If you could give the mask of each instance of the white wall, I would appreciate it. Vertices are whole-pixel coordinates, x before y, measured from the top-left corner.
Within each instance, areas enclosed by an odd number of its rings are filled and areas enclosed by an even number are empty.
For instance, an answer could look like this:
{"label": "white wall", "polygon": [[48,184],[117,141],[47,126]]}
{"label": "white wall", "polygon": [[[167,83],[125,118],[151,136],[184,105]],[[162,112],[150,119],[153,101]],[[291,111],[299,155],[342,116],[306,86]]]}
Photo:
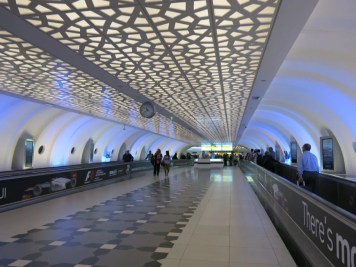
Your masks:
{"label": "white wall", "polygon": [[[32,168],[48,167],[68,165],[81,164],[82,156],[86,144],[89,139],[93,140],[96,151],[93,158],[93,162],[100,162],[116,160],[120,149],[125,145],[126,149],[130,149],[136,160],[139,160],[144,146],[147,151],[157,146],[164,148],[179,146],[186,143],[162,136],[143,130],[125,125],[80,114],[56,108],[51,105],[43,104],[8,95],[0,94],[0,123],[3,130],[0,134],[3,146],[3,153],[0,153],[0,171],[6,171],[14,169],[23,169],[25,160],[25,139],[30,138],[35,141]],[[105,157],[106,152],[110,152],[114,149],[114,152],[110,159]],[[40,146],[44,148],[43,152],[39,153]],[[70,152],[74,147],[74,153]]]}
{"label": "white wall", "polygon": [[324,128],[330,129],[340,146],[339,155],[334,155],[339,159],[343,157],[345,161],[345,174],[352,176],[356,176],[355,152],[352,146],[356,139],[356,125],[355,121],[356,107],[356,19],[354,12],[356,8],[356,1],[348,0],[342,1],[324,0],[319,1],[314,11],[268,89],[258,108],[258,110],[253,116],[240,142],[243,145],[260,144],[268,140],[262,139],[267,136],[269,141],[278,141],[282,149],[293,136],[301,147],[305,143],[312,144],[312,151],[320,159],[320,137],[324,136]]}

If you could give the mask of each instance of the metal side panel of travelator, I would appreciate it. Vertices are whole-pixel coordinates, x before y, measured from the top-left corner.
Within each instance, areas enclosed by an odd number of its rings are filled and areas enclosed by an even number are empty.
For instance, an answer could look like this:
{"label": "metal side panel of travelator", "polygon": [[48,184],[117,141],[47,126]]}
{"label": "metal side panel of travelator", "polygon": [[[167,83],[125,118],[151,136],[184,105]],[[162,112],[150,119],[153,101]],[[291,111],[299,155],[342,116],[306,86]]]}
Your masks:
{"label": "metal side panel of travelator", "polygon": [[251,162],[246,161],[239,165],[247,180],[253,188],[297,264],[299,266],[335,266],[356,267],[356,216],[353,214],[344,210],[308,191],[299,187],[295,184]]}
{"label": "metal side panel of travelator", "polygon": [[49,168],[45,171],[41,171],[37,172],[33,171],[29,172],[14,172],[14,175],[9,175],[6,173],[4,177],[0,177],[0,212],[19,207],[32,204],[54,198],[104,185],[118,181],[122,181],[131,178],[131,174],[136,172],[153,169],[151,165],[148,161],[136,161],[128,163],[113,163],[100,166],[93,164],[92,167],[85,165],[83,169],[79,166],[68,166],[65,168]]}

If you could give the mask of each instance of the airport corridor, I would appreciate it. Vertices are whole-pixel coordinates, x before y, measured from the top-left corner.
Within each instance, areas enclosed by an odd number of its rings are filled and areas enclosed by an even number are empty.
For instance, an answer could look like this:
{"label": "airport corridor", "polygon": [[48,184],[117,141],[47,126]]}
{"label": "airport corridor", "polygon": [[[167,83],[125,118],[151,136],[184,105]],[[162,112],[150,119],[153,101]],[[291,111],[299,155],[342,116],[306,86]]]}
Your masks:
{"label": "airport corridor", "polygon": [[162,172],[159,178],[153,176],[151,171],[140,172],[132,175],[132,179],[49,200],[44,202],[0,213],[0,266],[19,266],[34,267],[45,266],[68,267],[102,267],[106,266],[121,267],[161,266],[166,267],[275,267],[279,266],[288,267],[296,265],[250,186],[238,167],[226,167],[222,169],[203,170],[190,167],[172,168],[167,179]]}

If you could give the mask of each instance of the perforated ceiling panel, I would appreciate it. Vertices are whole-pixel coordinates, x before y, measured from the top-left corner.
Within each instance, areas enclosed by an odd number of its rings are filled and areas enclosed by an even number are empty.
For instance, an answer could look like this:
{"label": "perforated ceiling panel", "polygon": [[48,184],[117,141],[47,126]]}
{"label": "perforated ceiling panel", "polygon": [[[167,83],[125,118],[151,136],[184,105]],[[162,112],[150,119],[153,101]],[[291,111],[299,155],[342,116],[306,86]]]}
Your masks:
{"label": "perforated ceiling panel", "polygon": [[[175,137],[195,141],[204,139],[214,141],[234,142],[254,81],[279,4],[278,0],[212,0],[196,1],[192,0],[180,1],[131,0],[109,1],[100,0],[60,1],[8,1],[0,0],[0,4],[8,10],[73,50],[147,98],[153,101],[197,131],[200,136],[174,122]],[[107,118],[164,134],[170,135],[170,131],[162,131],[149,125],[161,125],[162,121],[167,130],[173,122],[162,116],[153,117],[153,122],[141,118],[138,114],[139,103],[113,88],[60,60],[49,56],[52,51],[42,51],[2,30],[0,34],[1,48],[1,84],[8,91],[98,116]]]}

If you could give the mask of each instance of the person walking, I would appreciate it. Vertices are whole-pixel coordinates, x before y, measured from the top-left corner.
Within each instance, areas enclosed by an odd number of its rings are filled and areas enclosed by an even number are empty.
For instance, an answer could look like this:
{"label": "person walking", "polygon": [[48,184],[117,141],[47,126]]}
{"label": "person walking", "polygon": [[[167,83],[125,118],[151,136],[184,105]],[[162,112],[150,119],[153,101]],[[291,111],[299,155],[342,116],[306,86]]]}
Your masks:
{"label": "person walking", "polygon": [[132,159],[134,159],[129,150],[127,150],[123,156],[123,161],[126,162],[130,162],[134,160]]}
{"label": "person walking", "polygon": [[303,145],[302,149],[303,153],[299,159],[298,160],[298,180],[299,184],[305,183],[306,188],[312,190],[310,191],[315,192],[316,177],[319,172],[319,167],[317,158],[314,154],[310,152],[311,148],[310,144],[307,143]]}
{"label": "person walking", "polygon": [[171,160],[169,153],[169,152],[167,149],[165,156],[163,158],[163,164],[165,173],[165,177],[169,177],[168,176],[170,170]]}
{"label": "person walking", "polygon": [[154,171],[153,175],[155,175],[159,176],[160,167],[162,160],[162,156],[161,151],[162,150],[158,149],[157,150],[153,156],[154,158]]}
{"label": "person walking", "polygon": [[150,149],[149,152],[146,157],[145,160],[147,160],[151,162],[152,156],[153,158],[153,155]]}
{"label": "person walking", "polygon": [[[132,162],[134,159],[129,150],[127,150],[123,156],[123,161],[126,163]],[[125,174],[129,174],[130,172],[130,164],[124,164],[124,172]]]}

